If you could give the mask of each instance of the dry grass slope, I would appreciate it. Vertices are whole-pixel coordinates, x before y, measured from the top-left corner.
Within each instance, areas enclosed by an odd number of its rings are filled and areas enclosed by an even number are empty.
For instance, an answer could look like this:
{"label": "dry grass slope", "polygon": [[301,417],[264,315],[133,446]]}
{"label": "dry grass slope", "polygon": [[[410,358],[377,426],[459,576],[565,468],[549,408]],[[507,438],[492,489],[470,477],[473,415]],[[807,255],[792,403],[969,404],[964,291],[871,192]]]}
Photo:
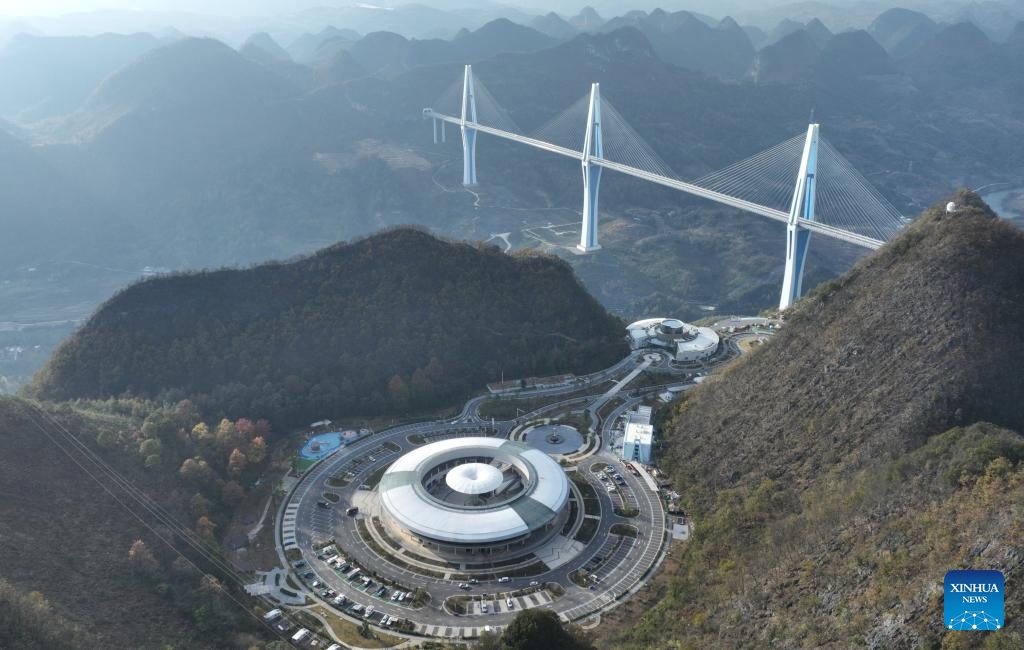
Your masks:
{"label": "dry grass slope", "polygon": [[[944,632],[941,626],[941,581],[946,571],[958,567],[1003,569],[1009,584],[1024,575],[1024,470],[1019,464],[1024,452],[1024,388],[1024,232],[996,219],[976,195],[964,192],[954,197],[961,210],[946,215],[944,202],[923,214],[904,234],[840,278],[821,287],[795,307],[785,330],[768,345],[690,395],[665,429],[671,445],[663,465],[673,473],[696,518],[695,540],[683,551],[673,575],[661,577],[649,597],[653,608],[642,620],[610,643],[630,647],[846,647],[864,644],[885,647],[1020,647],[1022,624],[1010,617],[1005,631],[982,638]],[[1024,596],[1010,592],[1006,612],[1019,611]]]}

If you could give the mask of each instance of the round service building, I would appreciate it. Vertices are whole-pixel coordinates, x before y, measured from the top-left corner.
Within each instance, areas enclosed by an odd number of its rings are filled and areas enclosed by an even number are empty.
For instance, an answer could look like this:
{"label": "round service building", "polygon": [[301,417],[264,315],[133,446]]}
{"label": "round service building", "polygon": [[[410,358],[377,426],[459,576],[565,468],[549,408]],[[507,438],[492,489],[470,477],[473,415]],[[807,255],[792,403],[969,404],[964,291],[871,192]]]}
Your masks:
{"label": "round service building", "polygon": [[626,328],[631,349],[661,348],[672,352],[677,361],[688,362],[701,361],[710,357],[717,351],[720,339],[718,335],[712,328],[696,326],[673,318],[651,318],[632,323]]}
{"label": "round service building", "polygon": [[502,553],[541,543],[559,531],[568,516],[569,484],[561,466],[544,452],[525,444],[500,438],[466,437],[445,440],[425,445],[407,453],[392,464],[383,475],[377,489],[387,525],[407,546],[423,545],[438,553],[461,555]]}

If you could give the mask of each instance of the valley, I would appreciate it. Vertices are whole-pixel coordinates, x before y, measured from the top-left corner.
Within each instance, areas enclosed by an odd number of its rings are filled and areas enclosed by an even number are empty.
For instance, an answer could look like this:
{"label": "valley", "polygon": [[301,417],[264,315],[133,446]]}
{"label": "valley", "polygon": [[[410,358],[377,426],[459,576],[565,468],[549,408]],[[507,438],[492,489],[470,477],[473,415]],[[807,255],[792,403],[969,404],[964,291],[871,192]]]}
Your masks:
{"label": "valley", "polygon": [[39,0],[29,9],[0,7],[0,545],[0,649],[94,648],[276,650],[410,647],[422,650],[678,650],[682,648],[1023,648],[1024,502],[1024,156],[1024,4],[1019,0],[881,3],[852,0],[597,5],[388,1],[381,5],[284,0],[198,2],[85,0],[65,14],[62,0]]}

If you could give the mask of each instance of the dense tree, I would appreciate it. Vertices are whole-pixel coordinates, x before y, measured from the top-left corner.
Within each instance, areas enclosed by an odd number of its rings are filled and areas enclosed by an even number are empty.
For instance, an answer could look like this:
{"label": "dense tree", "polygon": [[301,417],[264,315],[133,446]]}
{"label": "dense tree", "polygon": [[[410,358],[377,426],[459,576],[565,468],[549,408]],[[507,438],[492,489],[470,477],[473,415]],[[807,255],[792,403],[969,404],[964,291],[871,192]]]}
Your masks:
{"label": "dense tree", "polygon": [[196,493],[190,498],[189,505],[190,512],[194,517],[198,517],[208,515],[210,511],[210,501],[200,493]]}
{"label": "dense tree", "polygon": [[0,647],[11,650],[34,650],[44,648],[48,650],[71,650],[90,646],[95,643],[94,639],[89,639],[81,629],[71,624],[53,609],[47,599],[37,591],[24,592],[0,577]]}
{"label": "dense tree", "polygon": [[216,524],[207,516],[202,516],[198,518],[194,527],[195,532],[201,537],[208,540],[214,540],[214,532],[216,528]]}
{"label": "dense tree", "polygon": [[104,429],[97,434],[97,443],[101,448],[110,449],[117,445],[117,436],[110,429]]}
{"label": "dense tree", "polygon": [[238,441],[238,430],[234,423],[226,418],[223,418],[216,428],[215,437],[219,448],[225,451],[230,450]]}
{"label": "dense tree", "polygon": [[570,632],[563,627],[556,613],[548,609],[532,608],[520,611],[501,636],[501,647],[505,650],[591,650],[595,647],[577,631]]}
{"label": "dense tree", "polygon": [[189,458],[184,461],[179,469],[180,477],[193,485],[203,487],[207,486],[213,481],[216,476],[205,460],[201,458]]}
{"label": "dense tree", "polygon": [[155,558],[143,540],[135,540],[128,552],[128,559],[133,572],[139,575],[149,578],[154,577],[158,572],[159,566]]}
{"label": "dense tree", "polygon": [[159,440],[155,438],[149,438],[142,441],[139,446],[139,454],[144,458],[161,452],[161,445]]}
{"label": "dense tree", "polygon": [[[146,430],[167,443],[179,429],[191,430],[196,453],[219,465],[236,446],[245,451],[247,441],[259,436],[270,443],[268,418],[287,428],[323,417],[364,416],[432,408],[461,399],[498,378],[596,370],[617,360],[626,352],[620,324],[584,291],[567,264],[554,257],[530,253],[504,254],[494,247],[445,242],[418,230],[405,228],[385,232],[352,244],[339,245],[297,261],[242,270],[159,277],[135,285],[114,297],[59,351],[37,381],[36,390],[46,397],[105,397],[130,392],[155,398],[190,397],[152,416]],[[209,417],[223,418],[214,428],[218,456],[208,454],[207,425],[195,427],[195,404]]]}
{"label": "dense tree", "polygon": [[227,481],[222,488],[221,498],[224,504],[230,507],[236,506],[243,501],[245,495],[244,490],[237,481]]}
{"label": "dense tree", "polygon": [[263,462],[266,456],[267,447],[265,440],[262,436],[258,436],[252,439],[246,454],[250,464],[256,465]]}
{"label": "dense tree", "polygon": [[402,377],[396,374],[392,376],[388,383],[388,393],[391,400],[395,407],[400,410],[404,410],[408,405],[410,394],[409,389]]}
{"label": "dense tree", "polygon": [[247,460],[245,455],[240,449],[236,448],[230,454],[228,465],[228,474],[234,478],[238,478],[244,471],[247,465]]}

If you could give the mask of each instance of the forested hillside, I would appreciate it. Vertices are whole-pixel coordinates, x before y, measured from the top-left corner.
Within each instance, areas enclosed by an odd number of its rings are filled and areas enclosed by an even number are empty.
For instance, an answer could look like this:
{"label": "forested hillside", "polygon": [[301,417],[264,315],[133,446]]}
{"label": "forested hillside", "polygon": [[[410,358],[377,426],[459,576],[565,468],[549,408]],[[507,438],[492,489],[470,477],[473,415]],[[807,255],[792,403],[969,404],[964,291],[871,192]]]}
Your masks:
{"label": "forested hillside", "polygon": [[[947,215],[944,203],[929,210],[893,242],[794,306],[785,328],[769,344],[691,393],[664,426],[668,449],[663,461],[694,520],[695,536],[651,595],[663,600],[613,646],[618,647],[764,647],[847,647],[852,643],[883,647],[961,647],[975,643],[960,635],[945,636],[942,626],[942,578],[950,568],[1002,569],[1009,585],[1021,579],[1024,508],[1024,381],[1019,370],[1024,364],[1024,232],[996,219],[976,195],[965,192],[954,197],[959,210]],[[1007,627],[984,647],[1018,647],[1023,641],[1021,620],[1007,617]],[[1007,612],[1020,611],[1024,596],[1018,589],[1007,593]]]}
{"label": "forested hillside", "polygon": [[[145,425],[141,416],[153,407],[138,401],[118,405],[133,416],[60,405],[38,410],[24,400],[0,397],[0,572],[0,648],[15,650],[114,648],[164,649],[169,648],[262,648],[261,625],[229,598],[221,582],[197,570],[130,514],[60,449],[68,442],[57,433],[61,426],[137,487],[153,497],[178,521],[195,527],[210,550],[218,548],[214,530],[230,518],[230,508],[221,503],[221,492],[241,491],[238,483],[220,478],[221,465],[210,467],[197,457],[191,464],[203,463],[205,474],[178,472],[179,454],[195,450],[187,433],[157,423],[177,423],[172,414],[187,418],[187,404],[149,414]],[[146,463],[135,451],[162,446],[164,455]],[[233,474],[248,485],[263,466],[254,462],[248,473]],[[161,536],[174,540],[166,527],[156,526]],[[108,478],[105,485],[130,503]],[[217,448],[211,437],[209,449]],[[200,562],[203,572],[211,568]]]}
{"label": "forested hillside", "polygon": [[567,264],[551,256],[527,254],[509,256],[492,247],[445,242],[417,229],[387,231],[352,244],[337,245],[295,262],[267,264],[246,270],[229,270],[158,277],[130,287],[107,302],[56,355],[36,380],[36,393],[49,399],[134,395],[176,400],[189,397],[207,414],[270,419],[276,424],[289,425],[326,417],[406,412],[455,402],[489,381],[535,374],[592,371],[613,363],[626,352],[621,328],[580,285]]}

